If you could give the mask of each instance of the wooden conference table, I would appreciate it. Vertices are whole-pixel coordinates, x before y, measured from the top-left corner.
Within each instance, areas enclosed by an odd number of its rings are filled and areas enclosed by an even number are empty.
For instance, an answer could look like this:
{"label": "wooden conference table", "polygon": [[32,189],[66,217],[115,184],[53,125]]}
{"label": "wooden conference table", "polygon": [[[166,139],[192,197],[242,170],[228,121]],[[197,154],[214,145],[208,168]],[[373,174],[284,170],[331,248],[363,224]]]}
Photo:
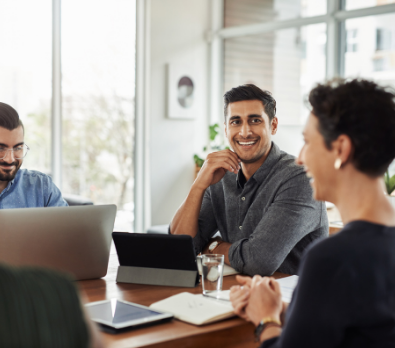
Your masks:
{"label": "wooden conference table", "polygon": [[[204,326],[196,326],[174,319],[169,322],[137,329],[117,334],[111,334],[103,333],[103,339],[108,348],[155,347],[246,347],[255,347],[259,345],[254,340],[254,325],[236,317]],[[88,303],[112,298],[116,298],[148,306],[155,302],[184,291],[196,294],[202,293],[201,284],[194,288],[188,288],[142,285],[121,283],[115,283],[118,261],[116,253],[112,250],[107,276],[102,279],[79,281],[78,284]],[[224,277],[223,287],[224,291],[236,284],[235,276]],[[275,272],[275,278],[281,278],[287,275]]]}

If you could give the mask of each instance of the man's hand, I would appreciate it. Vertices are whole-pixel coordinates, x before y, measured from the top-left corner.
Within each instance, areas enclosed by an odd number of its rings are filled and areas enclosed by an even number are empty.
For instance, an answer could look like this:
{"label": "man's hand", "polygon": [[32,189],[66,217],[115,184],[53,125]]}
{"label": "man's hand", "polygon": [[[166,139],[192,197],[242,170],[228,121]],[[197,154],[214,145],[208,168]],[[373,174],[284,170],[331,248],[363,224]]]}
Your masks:
{"label": "man's hand", "polygon": [[241,161],[235,153],[228,149],[226,150],[210,153],[207,157],[200,171],[199,172],[194,184],[204,190],[210,186],[218,182],[223,178],[227,171],[229,171],[237,174],[240,168]]}
{"label": "man's hand", "polygon": [[[220,238],[222,237],[214,237],[216,238],[211,238],[202,251],[202,254],[212,254],[210,253],[224,255],[224,263],[230,265],[229,254],[229,250],[232,244],[230,243],[225,242]],[[215,248],[213,252],[208,251],[210,244],[215,241],[216,241],[220,242],[218,246]]]}
{"label": "man's hand", "polygon": [[204,254],[209,254],[209,250],[208,250],[210,245],[215,241],[219,241],[217,242],[222,243],[223,241],[221,237],[214,237],[216,238],[211,238],[204,248],[203,249],[201,253]]}

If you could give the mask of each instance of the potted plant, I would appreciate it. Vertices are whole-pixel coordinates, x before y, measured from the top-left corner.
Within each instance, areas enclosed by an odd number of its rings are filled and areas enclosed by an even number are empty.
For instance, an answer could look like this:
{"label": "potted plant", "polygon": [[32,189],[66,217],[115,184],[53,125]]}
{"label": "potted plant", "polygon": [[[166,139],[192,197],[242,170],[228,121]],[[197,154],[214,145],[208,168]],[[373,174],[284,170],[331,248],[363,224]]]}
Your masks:
{"label": "potted plant", "polygon": [[384,180],[386,188],[387,193],[389,197],[390,201],[394,208],[395,208],[395,196],[392,196],[395,190],[395,175],[391,176],[390,176],[388,168],[384,176]]}
{"label": "potted plant", "polygon": [[194,160],[196,168],[195,171],[195,179],[203,164],[207,155],[207,154],[213,151],[218,151],[226,149],[229,149],[229,147],[225,145],[223,140],[219,135],[220,126],[216,123],[216,124],[210,125],[209,128],[209,137],[210,141],[208,149],[206,145],[203,149],[203,155],[201,156],[197,155],[199,154],[194,154]]}

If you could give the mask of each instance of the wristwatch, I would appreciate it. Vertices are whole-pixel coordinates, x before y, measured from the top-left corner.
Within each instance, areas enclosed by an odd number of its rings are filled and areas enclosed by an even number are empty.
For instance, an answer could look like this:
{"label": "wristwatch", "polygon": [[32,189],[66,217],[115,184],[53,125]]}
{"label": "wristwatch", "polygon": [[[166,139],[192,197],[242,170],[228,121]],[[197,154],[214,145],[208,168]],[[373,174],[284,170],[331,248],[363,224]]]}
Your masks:
{"label": "wristwatch", "polygon": [[282,327],[281,322],[276,319],[270,317],[266,317],[262,319],[256,328],[254,333],[255,335],[255,341],[259,343],[260,337],[264,329],[268,326],[276,326],[281,328]]}
{"label": "wristwatch", "polygon": [[221,241],[216,241],[218,240],[214,241],[209,245],[208,250],[211,255],[215,249],[221,244]]}

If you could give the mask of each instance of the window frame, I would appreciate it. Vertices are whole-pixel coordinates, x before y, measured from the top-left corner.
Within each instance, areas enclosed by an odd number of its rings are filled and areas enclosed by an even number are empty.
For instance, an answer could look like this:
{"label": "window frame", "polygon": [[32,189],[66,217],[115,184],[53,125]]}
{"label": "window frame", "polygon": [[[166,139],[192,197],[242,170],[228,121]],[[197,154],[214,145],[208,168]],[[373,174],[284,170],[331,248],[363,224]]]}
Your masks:
{"label": "window frame", "polygon": [[[212,83],[220,81],[220,88],[216,87],[211,93],[210,114],[211,122],[220,122],[219,109],[214,100],[222,100],[224,75],[223,71],[224,53],[224,40],[232,38],[261,34],[289,28],[296,28],[313,24],[326,23],[326,33],[327,37],[326,50],[326,78],[329,79],[338,76],[344,76],[344,55],[346,47],[346,39],[345,22],[347,19],[377,15],[395,13],[395,4],[390,4],[351,10],[344,10],[344,0],[327,0],[327,13],[323,15],[285,20],[258,23],[223,28],[224,4],[224,0],[214,0],[212,3],[212,22],[211,29],[208,34],[211,51],[217,53],[210,56],[210,80]],[[218,6],[222,6],[222,11],[217,10]]]}

